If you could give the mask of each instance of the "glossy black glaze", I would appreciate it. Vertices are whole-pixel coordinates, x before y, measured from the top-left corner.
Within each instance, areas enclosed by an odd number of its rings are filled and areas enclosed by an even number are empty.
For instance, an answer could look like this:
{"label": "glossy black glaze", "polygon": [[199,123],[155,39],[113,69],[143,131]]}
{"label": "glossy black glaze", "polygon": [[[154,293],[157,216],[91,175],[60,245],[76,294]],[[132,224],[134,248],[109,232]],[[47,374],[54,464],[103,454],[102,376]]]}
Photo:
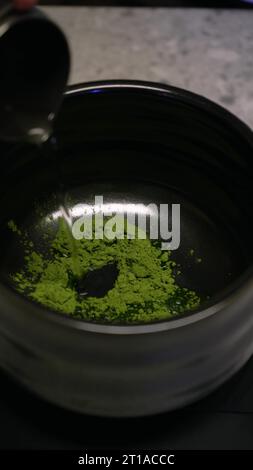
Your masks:
{"label": "glossy black glaze", "polygon": [[116,263],[109,263],[103,267],[91,270],[86,273],[87,274],[77,281],[77,291],[81,297],[104,297],[110,289],[111,290],[114,286],[119,273],[119,270]]}
{"label": "glossy black glaze", "polygon": [[[106,82],[73,87],[66,95],[62,109],[57,121],[55,133],[58,141],[57,163],[31,147],[12,147],[2,144],[1,222],[2,226],[2,244],[0,298],[1,322],[0,360],[2,367],[35,392],[60,405],[83,412],[111,416],[134,416],[155,413],[180,407],[203,396],[223,382],[244,364],[253,352],[253,322],[251,308],[253,300],[251,271],[252,261],[252,157],[253,141],[251,131],[231,114],[201,97],[172,87],[138,82]],[[17,248],[17,242],[4,227],[9,219],[13,218],[28,230],[35,243],[42,245],[42,228],[56,219],[58,199],[51,194],[57,192],[60,176],[71,200],[70,206],[80,203],[92,204],[95,195],[103,194],[107,203],[118,203],[122,209],[129,203],[141,203],[144,207],[150,202],[181,203],[182,217],[182,237],[180,249],[172,255],[182,266],[182,275],[177,281],[199,292],[202,297],[211,296],[198,312],[165,322],[133,326],[111,326],[78,321],[50,311],[21,297],[10,286],[9,274],[21,265],[23,253]],[[33,204],[36,199],[44,203],[45,215],[37,215]],[[193,248],[202,263],[196,263],[188,254]]]}

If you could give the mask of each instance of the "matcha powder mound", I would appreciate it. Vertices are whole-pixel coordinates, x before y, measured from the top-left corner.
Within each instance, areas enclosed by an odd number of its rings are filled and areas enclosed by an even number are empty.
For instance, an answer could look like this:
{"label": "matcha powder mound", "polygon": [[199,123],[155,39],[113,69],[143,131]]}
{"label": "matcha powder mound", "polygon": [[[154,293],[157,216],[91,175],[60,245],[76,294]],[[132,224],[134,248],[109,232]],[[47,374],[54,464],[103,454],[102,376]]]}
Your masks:
{"label": "matcha powder mound", "polygon": [[[196,293],[177,284],[173,273],[177,267],[175,262],[171,260],[171,253],[160,249],[159,244],[148,239],[117,239],[111,240],[105,239],[82,239],[75,242],[75,257],[72,249],[66,227],[62,221],[51,244],[48,256],[35,252],[32,244],[25,257],[23,270],[12,275],[16,288],[25,295],[50,309],[81,319],[104,323],[118,323],[122,324],[137,323],[147,323],[165,319],[199,307],[200,299]],[[112,263],[117,263],[118,273],[114,286],[102,297],[80,296],[76,287],[77,283],[74,274],[76,261],[84,277],[89,272]],[[16,235],[20,236],[20,232],[13,223],[9,223],[9,228],[15,231]]]}

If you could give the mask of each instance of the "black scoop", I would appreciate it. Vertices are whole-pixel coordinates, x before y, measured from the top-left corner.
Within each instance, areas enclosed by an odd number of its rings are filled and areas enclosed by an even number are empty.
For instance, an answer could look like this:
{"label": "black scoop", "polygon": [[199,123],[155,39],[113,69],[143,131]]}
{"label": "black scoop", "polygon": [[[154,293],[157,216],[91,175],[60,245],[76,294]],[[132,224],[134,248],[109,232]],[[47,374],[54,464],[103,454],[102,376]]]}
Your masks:
{"label": "black scoop", "polygon": [[90,270],[82,279],[78,280],[77,289],[80,296],[104,297],[108,291],[113,288],[119,273],[119,271],[116,263],[111,263],[106,265],[101,268]]}
{"label": "black scoop", "polygon": [[1,65],[0,84],[0,134],[1,140],[14,141],[25,141],[40,144],[47,140],[52,131],[52,122],[59,109],[67,82],[70,65],[70,55],[68,45],[64,35],[57,25],[52,22],[43,12],[36,8],[26,12],[17,12],[11,8],[11,1],[10,8],[6,9],[4,15],[0,15],[0,61]]}

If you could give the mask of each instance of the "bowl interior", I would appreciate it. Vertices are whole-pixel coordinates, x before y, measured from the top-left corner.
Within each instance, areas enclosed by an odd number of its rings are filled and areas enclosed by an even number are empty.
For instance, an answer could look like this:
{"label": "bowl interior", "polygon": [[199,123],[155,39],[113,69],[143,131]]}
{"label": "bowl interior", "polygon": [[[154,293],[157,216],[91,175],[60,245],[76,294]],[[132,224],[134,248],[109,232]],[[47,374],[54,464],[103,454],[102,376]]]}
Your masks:
{"label": "bowl interior", "polygon": [[103,196],[106,212],[125,213],[131,205],[139,215],[147,210],[150,204],[181,204],[181,246],[171,254],[180,267],[181,274],[177,276],[178,284],[196,291],[203,299],[210,297],[212,302],[216,301],[250,268],[252,261],[251,239],[253,230],[251,209],[253,192],[250,175],[252,170],[252,138],[249,131],[228,113],[200,98],[177,90],[154,90],[143,87],[115,86],[93,86],[67,94],[56,124],[54,139],[57,143],[57,148],[53,155],[49,148],[37,148],[31,145],[13,146],[2,144],[1,201],[1,241],[2,245],[0,275],[2,282],[12,284],[10,274],[19,270],[24,261],[24,248],[7,228],[7,222],[13,218],[22,231],[26,231],[36,247],[46,252],[48,243],[44,236],[45,231],[52,233],[57,229],[62,192],[65,192],[65,202],[75,218],[83,214],[77,212],[88,206],[94,209],[95,196]]}

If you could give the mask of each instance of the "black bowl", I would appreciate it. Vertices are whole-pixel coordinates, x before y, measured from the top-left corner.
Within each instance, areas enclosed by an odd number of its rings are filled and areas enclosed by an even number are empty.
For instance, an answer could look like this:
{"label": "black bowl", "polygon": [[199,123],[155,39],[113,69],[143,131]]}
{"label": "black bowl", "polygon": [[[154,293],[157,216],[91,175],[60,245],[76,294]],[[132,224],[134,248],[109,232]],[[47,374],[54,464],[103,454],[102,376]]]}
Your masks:
{"label": "black bowl", "polygon": [[[253,320],[252,257],[251,243],[253,232],[252,213],[253,133],[232,114],[198,95],[175,88],[152,83],[119,81],[87,84],[72,87],[67,92],[55,128],[58,150],[54,159],[31,146],[1,144],[1,239],[2,243],[0,297],[1,320],[0,325],[0,363],[2,368],[39,395],[62,406],[86,413],[108,416],[133,416],[151,414],[181,407],[207,394],[234,374],[248,359],[253,351]],[[198,310],[170,320],[145,325],[117,326],[80,321],[49,310],[25,298],[13,289],[9,277],[22,263],[23,253],[15,238],[5,227],[9,219],[14,219],[37,244],[43,244],[42,229],[55,222],[59,200],[57,196],[59,177],[70,196],[71,204],[92,203],[94,196],[103,194],[107,203],[117,203],[123,207],[130,203],[138,203],[144,206],[150,203],[181,203],[181,245],[172,255],[182,267],[182,274],[178,279],[179,284],[195,290],[204,298],[209,298]],[[44,215],[35,210],[34,200],[44,207]],[[188,254],[192,249],[201,262]]]}

